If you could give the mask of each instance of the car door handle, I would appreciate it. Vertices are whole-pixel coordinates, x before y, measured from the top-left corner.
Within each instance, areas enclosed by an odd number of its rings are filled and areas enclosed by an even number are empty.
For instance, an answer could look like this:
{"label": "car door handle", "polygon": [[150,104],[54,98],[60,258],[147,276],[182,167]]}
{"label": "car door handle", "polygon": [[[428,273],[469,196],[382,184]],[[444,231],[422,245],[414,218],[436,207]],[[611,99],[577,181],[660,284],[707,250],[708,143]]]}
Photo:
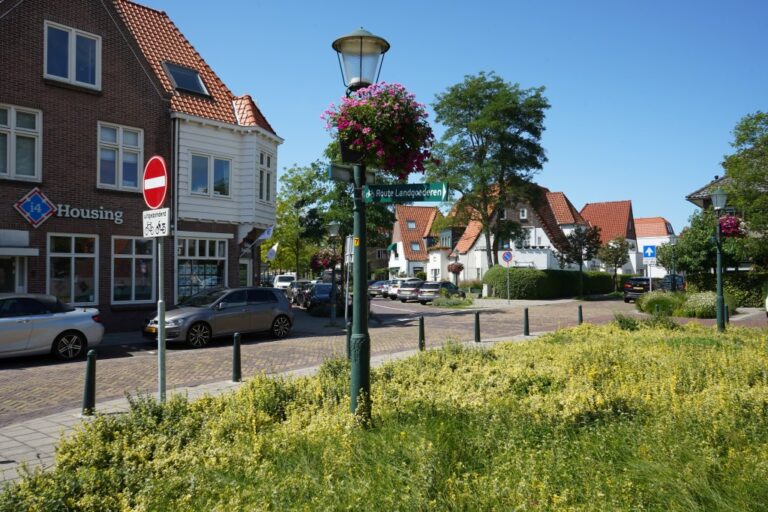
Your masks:
{"label": "car door handle", "polygon": [[17,320],[16,323],[29,323],[30,321],[29,319],[26,319],[22,320]]}

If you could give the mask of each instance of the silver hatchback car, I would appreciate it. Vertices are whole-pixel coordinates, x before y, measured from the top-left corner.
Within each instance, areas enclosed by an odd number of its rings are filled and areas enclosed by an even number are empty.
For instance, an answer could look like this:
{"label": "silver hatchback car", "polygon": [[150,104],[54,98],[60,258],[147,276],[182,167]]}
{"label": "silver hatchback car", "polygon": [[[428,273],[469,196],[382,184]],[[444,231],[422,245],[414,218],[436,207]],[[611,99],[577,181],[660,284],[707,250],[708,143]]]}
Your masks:
{"label": "silver hatchback car", "polygon": [[[181,341],[194,348],[204,347],[215,337],[242,333],[268,331],[278,338],[286,337],[293,326],[294,314],[282,289],[249,287],[229,289],[223,288],[208,289],[190,297],[166,312],[165,324],[166,332],[166,341],[172,342]],[[155,316],[145,325],[143,332],[145,336],[157,337],[158,320]]]}
{"label": "silver hatchback car", "polygon": [[88,347],[93,347],[101,343],[104,333],[104,328],[101,322],[98,309],[92,308],[73,307],[63,303],[54,296],[37,294],[0,294],[0,357],[9,357],[32,354],[51,354],[61,360],[70,360],[83,356]]}

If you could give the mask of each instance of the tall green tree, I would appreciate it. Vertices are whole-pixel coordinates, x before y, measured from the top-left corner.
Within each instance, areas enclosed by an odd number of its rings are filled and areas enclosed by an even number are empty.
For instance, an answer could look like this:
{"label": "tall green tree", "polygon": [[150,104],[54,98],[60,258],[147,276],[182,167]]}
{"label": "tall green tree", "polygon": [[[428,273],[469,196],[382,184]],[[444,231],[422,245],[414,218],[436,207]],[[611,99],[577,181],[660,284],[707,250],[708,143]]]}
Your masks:
{"label": "tall green tree", "polygon": [[605,265],[613,269],[614,290],[618,290],[617,273],[618,269],[629,262],[629,244],[623,236],[619,236],[610,240],[604,245],[598,249],[597,256]]}
{"label": "tall green tree", "polygon": [[596,256],[601,245],[600,236],[600,228],[596,226],[584,227],[579,226],[566,236],[568,245],[564,252],[558,254],[561,264],[570,263],[579,265],[579,296],[583,296],[583,264]]}
{"label": "tall green tree", "polygon": [[527,198],[531,191],[530,179],[535,172],[541,169],[547,158],[540,142],[544,127],[545,110],[551,106],[543,95],[544,87],[524,89],[518,84],[510,84],[494,73],[481,73],[474,76],[466,76],[463,82],[449,87],[445,93],[438,94],[433,105],[437,122],[445,125],[445,131],[433,152],[438,163],[428,168],[427,179],[447,182],[451,190],[460,194],[465,208],[459,209],[462,215],[481,222],[489,267],[498,263],[498,243],[516,231],[511,221],[497,222],[499,212],[506,206]]}
{"label": "tall green tree", "polygon": [[730,181],[728,188],[728,203],[737,208],[747,223],[751,235],[742,241],[743,247],[751,261],[756,265],[764,268],[768,267],[768,194],[768,113],[758,111],[741,119],[734,129],[734,139],[731,144],[735,151],[732,155],[727,156],[722,164]]}

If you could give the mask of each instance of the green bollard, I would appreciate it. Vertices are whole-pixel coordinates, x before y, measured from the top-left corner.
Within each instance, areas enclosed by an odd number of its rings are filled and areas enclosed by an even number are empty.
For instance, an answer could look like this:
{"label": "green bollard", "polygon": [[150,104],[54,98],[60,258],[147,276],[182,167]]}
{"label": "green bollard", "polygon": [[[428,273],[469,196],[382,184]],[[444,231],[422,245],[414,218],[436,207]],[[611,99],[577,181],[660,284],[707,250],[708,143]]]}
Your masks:
{"label": "green bollard", "polygon": [[238,332],[234,333],[233,356],[233,365],[232,382],[241,382],[242,379],[241,374],[241,334]]}
{"label": "green bollard", "polygon": [[419,317],[419,337],[418,346],[420,351],[424,351],[425,349],[425,338],[424,319],[423,315]]}
{"label": "green bollard", "polygon": [[577,317],[578,325],[581,325],[583,322],[583,312],[582,305],[579,305],[578,308],[578,313]]}
{"label": "green bollard", "polygon": [[92,415],[95,409],[95,389],[96,367],[96,362],[97,354],[95,350],[91,349],[87,354],[86,374],[85,379],[84,394],[82,410],[82,415],[87,416]]}
{"label": "green bollard", "polygon": [[349,321],[346,326],[346,354],[347,360],[351,360],[351,339],[352,323],[353,322]]}
{"label": "green bollard", "polygon": [[474,335],[474,340],[477,344],[481,342],[480,331],[480,313],[478,310],[475,314]]}
{"label": "green bollard", "polygon": [[524,336],[528,336],[530,335],[529,322],[529,312],[528,308],[524,308],[523,328],[523,332]]}

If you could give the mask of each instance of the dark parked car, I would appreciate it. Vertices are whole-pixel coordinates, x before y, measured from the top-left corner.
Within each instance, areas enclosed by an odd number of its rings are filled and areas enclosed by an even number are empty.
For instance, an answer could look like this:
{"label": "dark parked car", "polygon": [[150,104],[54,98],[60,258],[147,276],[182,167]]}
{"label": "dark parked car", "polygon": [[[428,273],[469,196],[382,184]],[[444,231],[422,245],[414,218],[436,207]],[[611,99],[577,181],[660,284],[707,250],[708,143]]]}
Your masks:
{"label": "dark parked car", "polygon": [[[625,282],[623,290],[623,294],[624,302],[627,303],[631,300],[635,300],[643,294],[649,292],[651,284],[648,277],[632,277]],[[653,278],[652,284],[653,286],[653,290],[663,289],[662,284],[662,280],[658,278]]]}
{"label": "dark parked car", "polygon": [[673,281],[674,283],[674,291],[684,291],[686,286],[685,278],[681,275],[677,275],[667,274],[661,281],[661,288],[668,291],[673,291]]}
{"label": "dark parked car", "polygon": [[[232,289],[222,288],[205,290],[192,296],[166,312],[165,325],[167,342],[184,341],[193,348],[203,347],[209,343],[213,337],[249,332],[268,331],[278,338],[287,336],[293,325],[294,315],[290,305],[282,289],[249,287]],[[144,336],[156,337],[158,329],[158,319],[154,316],[143,329]]]}
{"label": "dark parked car", "polygon": [[404,303],[410,300],[418,300],[418,296],[420,288],[425,282],[421,280],[412,280],[410,281],[404,281],[399,288],[397,293],[397,297],[400,301]]}
{"label": "dark parked car", "polygon": [[447,281],[442,281],[440,282],[425,282],[420,288],[417,298],[421,304],[425,304],[442,295],[455,296],[465,298],[465,293],[458,288],[455,284]]}
{"label": "dark parked car", "polygon": [[[309,312],[322,307],[328,307],[331,303],[331,293],[332,287],[331,283],[316,283],[310,287],[305,300],[305,306]],[[341,291],[337,285],[336,290],[336,299],[337,307],[342,307],[343,301],[343,296]]]}

